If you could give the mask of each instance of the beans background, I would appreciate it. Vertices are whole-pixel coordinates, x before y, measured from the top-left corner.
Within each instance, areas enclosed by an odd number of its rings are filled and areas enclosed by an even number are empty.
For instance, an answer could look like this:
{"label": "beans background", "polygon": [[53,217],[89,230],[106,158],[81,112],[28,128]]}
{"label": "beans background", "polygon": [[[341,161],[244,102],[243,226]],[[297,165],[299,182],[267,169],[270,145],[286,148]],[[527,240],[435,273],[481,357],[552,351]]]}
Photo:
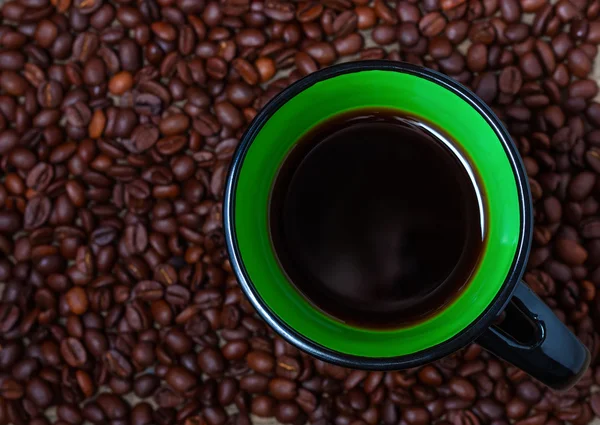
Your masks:
{"label": "beans background", "polygon": [[[441,0],[413,1],[324,0],[320,2],[285,2],[246,0],[15,0],[1,4],[0,52],[0,424],[126,424],[245,425],[270,421],[300,425],[308,422],[323,425],[509,425],[584,425],[600,414],[599,367],[600,273],[600,108],[597,83],[592,74],[600,40],[600,0],[561,0],[552,4],[539,0]],[[530,178],[535,208],[534,244],[525,280],[591,349],[594,364],[576,387],[559,396],[473,345],[455,355],[418,369],[390,373],[352,371],[311,359],[273,335],[242,295],[227,260],[221,223],[221,200],[228,164],[245,127],[268,100],[295,79],[340,60],[375,58],[403,60],[440,70],[472,88],[504,120],[520,150]]]}

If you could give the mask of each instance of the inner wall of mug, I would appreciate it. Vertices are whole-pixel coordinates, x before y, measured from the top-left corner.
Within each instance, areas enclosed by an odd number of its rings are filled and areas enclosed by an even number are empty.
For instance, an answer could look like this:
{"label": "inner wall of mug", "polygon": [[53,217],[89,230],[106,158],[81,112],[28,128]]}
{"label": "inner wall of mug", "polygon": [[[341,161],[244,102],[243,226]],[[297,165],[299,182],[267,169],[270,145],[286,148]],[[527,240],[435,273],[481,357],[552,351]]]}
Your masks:
{"label": "inner wall of mug", "polygon": [[[455,336],[481,315],[499,292],[512,264],[519,242],[521,217],[518,192],[514,174],[503,147],[495,132],[480,114],[459,96],[437,84],[421,77],[396,71],[370,70],[339,75],[316,83],[289,100],[272,115],[256,135],[243,160],[235,189],[234,222],[237,243],[242,262],[251,283],[267,306],[282,321],[313,342],[341,353],[367,357],[394,357],[416,353],[439,344]],[[476,166],[487,198],[487,244],[478,268],[470,283],[460,296],[438,313],[424,321],[401,329],[381,330],[363,329],[340,322],[312,306],[287,279],[276,258],[269,236],[268,211],[269,198],[276,175],[287,154],[304,133],[319,123],[342,112],[370,107],[384,107],[400,109],[410,114],[422,117],[444,131],[459,144]]]}

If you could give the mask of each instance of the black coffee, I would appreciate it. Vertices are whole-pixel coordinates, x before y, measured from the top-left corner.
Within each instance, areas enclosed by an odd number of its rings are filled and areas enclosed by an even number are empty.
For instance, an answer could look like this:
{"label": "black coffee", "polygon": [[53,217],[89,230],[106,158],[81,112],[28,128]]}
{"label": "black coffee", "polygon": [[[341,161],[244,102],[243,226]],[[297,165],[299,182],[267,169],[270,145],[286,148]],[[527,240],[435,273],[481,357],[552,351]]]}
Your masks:
{"label": "black coffee", "polygon": [[477,266],[484,246],[485,234],[482,196],[468,162],[451,140],[441,135],[428,124],[395,110],[381,109],[365,109],[339,115],[319,125],[302,138],[285,160],[274,185],[270,214],[271,237],[281,265],[298,290],[318,308],[340,320],[362,327],[379,328],[399,327],[419,321],[433,314],[451,301],[464,289]]}

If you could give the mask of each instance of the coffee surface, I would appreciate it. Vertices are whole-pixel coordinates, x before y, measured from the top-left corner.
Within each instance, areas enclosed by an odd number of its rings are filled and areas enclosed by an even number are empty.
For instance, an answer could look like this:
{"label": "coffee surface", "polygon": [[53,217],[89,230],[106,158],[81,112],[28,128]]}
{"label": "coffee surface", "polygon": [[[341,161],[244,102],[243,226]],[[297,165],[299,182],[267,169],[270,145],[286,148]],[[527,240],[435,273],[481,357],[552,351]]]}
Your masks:
{"label": "coffee surface", "polygon": [[478,189],[468,171],[468,162],[455,147],[451,140],[434,135],[426,124],[395,110],[367,109],[342,114],[327,120],[301,138],[284,162],[274,185],[271,207],[270,224],[273,243],[282,266],[297,289],[321,310],[340,320],[362,327],[397,327],[417,322],[437,311],[454,299],[467,284],[478,263],[484,244],[483,214],[478,199]]}

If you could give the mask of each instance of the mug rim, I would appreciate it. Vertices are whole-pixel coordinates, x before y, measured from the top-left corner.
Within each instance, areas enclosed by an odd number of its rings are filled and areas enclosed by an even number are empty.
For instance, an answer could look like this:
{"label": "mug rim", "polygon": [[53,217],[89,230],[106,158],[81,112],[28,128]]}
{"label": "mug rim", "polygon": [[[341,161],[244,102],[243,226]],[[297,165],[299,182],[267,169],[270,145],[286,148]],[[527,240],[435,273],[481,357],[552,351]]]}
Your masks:
{"label": "mug rim", "polygon": [[[488,327],[507,304],[523,274],[529,253],[532,234],[532,201],[524,167],[516,147],[507,131],[491,109],[477,96],[461,84],[434,70],[402,62],[378,60],[343,63],[319,70],[293,83],[276,96],[261,109],[246,131],[233,157],[226,183],[223,205],[223,215],[226,243],[232,268],[244,293],[258,313],[276,332],[293,345],[322,360],[347,367],[371,370],[388,370],[411,367],[436,360],[458,350],[474,340]],[[234,212],[237,182],[246,153],[260,130],[276,111],[293,97],[319,82],[345,74],[371,70],[391,71],[414,75],[432,82],[452,92],[466,102],[482,117],[495,133],[503,148],[514,176],[521,218],[518,245],[506,277],[495,297],[481,314],[460,332],[441,343],[417,352],[393,357],[366,357],[338,352],[309,339],[292,328],[273,312],[259,294],[247,272],[237,243]]]}

